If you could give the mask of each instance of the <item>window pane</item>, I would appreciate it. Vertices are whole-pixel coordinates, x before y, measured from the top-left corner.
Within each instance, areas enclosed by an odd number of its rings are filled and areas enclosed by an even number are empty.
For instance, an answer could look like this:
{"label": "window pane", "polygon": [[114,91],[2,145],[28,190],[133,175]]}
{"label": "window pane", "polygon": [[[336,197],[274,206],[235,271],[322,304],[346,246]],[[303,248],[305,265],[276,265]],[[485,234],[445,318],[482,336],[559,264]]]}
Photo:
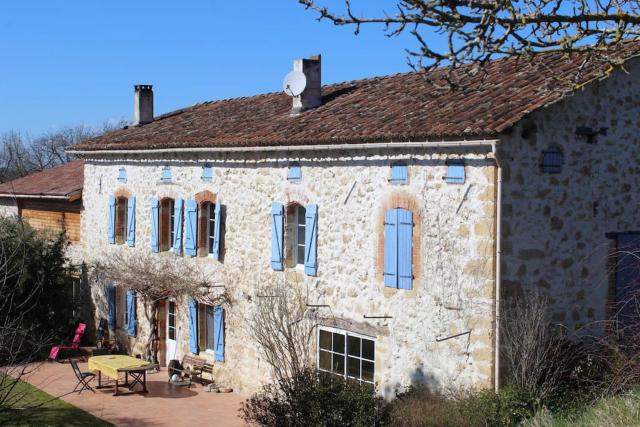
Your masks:
{"label": "window pane", "polygon": [[321,350],[319,354],[319,368],[323,370],[330,371],[331,371],[331,353],[324,351]]}
{"label": "window pane", "polygon": [[333,346],[332,348],[334,352],[337,352],[343,354],[345,353],[345,339],[344,335],[336,333],[333,333]]}
{"label": "window pane", "polygon": [[206,306],[206,349],[214,350],[214,346],[213,341],[214,343],[213,335],[214,327],[213,322],[214,324],[213,317],[213,307],[209,306]]}
{"label": "window pane", "polygon": [[371,360],[375,360],[375,358],[374,341],[366,339],[362,339],[362,356],[363,358]]}
{"label": "window pane", "polygon": [[352,357],[348,357],[348,370],[347,375],[351,377],[360,378],[360,359]]}
{"label": "window pane", "polygon": [[334,352],[333,357],[333,367],[332,372],[337,373],[344,375],[344,357],[343,355],[335,354]]}
{"label": "window pane", "polygon": [[322,349],[331,350],[331,333],[324,330],[320,330],[320,348]]}
{"label": "window pane", "polygon": [[175,330],[174,328],[170,328],[168,332],[169,338],[171,340],[175,340]]}
{"label": "window pane", "polygon": [[368,381],[373,382],[374,376],[374,363],[363,360],[362,363],[362,378],[364,381]]}
{"label": "window pane", "polygon": [[170,315],[168,319],[170,328],[174,328],[175,326],[175,316],[171,315]]}
{"label": "window pane", "polygon": [[305,246],[304,245],[300,246],[299,244],[297,251],[297,264],[304,264],[305,248]]}
{"label": "window pane", "polygon": [[348,336],[348,354],[352,356],[360,356],[360,338],[352,336]]}

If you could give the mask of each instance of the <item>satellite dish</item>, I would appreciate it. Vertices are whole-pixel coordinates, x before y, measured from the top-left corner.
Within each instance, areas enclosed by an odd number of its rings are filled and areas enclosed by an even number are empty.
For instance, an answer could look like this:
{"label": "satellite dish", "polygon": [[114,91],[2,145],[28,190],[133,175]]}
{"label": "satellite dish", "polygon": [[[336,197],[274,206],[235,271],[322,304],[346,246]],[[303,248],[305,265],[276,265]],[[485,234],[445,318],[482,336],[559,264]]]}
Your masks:
{"label": "satellite dish", "polygon": [[283,84],[283,91],[290,96],[297,96],[301,94],[304,90],[306,86],[306,77],[303,72],[297,71],[291,71],[285,76]]}

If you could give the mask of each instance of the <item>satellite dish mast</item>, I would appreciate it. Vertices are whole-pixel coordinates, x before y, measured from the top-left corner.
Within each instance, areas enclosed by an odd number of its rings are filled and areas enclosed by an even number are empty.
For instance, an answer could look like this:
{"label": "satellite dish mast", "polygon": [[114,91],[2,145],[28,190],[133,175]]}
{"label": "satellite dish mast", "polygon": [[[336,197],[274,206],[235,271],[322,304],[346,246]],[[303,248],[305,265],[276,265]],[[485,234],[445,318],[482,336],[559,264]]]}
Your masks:
{"label": "satellite dish mast", "polygon": [[288,73],[285,77],[283,83],[283,91],[288,95],[293,97],[298,96],[304,91],[306,87],[307,81],[306,77],[304,73],[300,71],[295,70]]}

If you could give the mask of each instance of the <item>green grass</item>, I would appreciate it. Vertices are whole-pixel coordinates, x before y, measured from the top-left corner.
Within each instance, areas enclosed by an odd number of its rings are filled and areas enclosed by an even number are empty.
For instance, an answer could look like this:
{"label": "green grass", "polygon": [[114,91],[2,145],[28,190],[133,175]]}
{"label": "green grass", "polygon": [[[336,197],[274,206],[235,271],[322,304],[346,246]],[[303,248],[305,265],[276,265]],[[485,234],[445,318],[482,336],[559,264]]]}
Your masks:
{"label": "green grass", "polygon": [[[24,382],[19,382],[16,387],[14,393],[26,393],[25,399],[21,400],[18,405],[26,409],[19,409],[15,408],[7,410],[0,410],[0,426],[93,426],[102,427],[111,426],[113,425],[59,399],[55,399],[50,395]],[[41,404],[41,406],[33,407]]]}
{"label": "green grass", "polygon": [[554,415],[543,411],[537,413],[535,417],[528,421],[524,426],[535,427],[572,427],[576,426],[587,427],[603,427],[601,426],[613,427],[640,426],[640,387],[625,394],[613,397],[603,398],[590,405],[575,410],[570,413]]}

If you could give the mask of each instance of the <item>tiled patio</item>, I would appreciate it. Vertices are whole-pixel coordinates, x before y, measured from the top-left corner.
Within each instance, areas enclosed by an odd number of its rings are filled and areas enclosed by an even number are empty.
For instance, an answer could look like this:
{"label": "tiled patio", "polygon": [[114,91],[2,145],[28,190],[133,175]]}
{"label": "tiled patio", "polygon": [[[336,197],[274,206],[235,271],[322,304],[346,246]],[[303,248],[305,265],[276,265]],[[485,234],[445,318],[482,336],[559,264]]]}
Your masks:
{"label": "tiled patio", "polygon": [[[77,383],[71,367],[68,363],[49,362],[25,379],[30,383],[54,396],[62,396],[62,399],[92,414],[119,426],[240,426],[245,424],[238,416],[238,411],[244,398],[237,393],[206,393],[200,384],[196,384],[189,389],[172,385],[167,382],[167,372],[164,368],[158,373],[147,374],[148,393],[125,394],[117,396],[112,396],[112,388],[97,390],[95,394],[89,391],[84,391],[80,394],[76,393],[68,394]],[[79,366],[82,371],[87,370],[87,363],[82,361]]]}

